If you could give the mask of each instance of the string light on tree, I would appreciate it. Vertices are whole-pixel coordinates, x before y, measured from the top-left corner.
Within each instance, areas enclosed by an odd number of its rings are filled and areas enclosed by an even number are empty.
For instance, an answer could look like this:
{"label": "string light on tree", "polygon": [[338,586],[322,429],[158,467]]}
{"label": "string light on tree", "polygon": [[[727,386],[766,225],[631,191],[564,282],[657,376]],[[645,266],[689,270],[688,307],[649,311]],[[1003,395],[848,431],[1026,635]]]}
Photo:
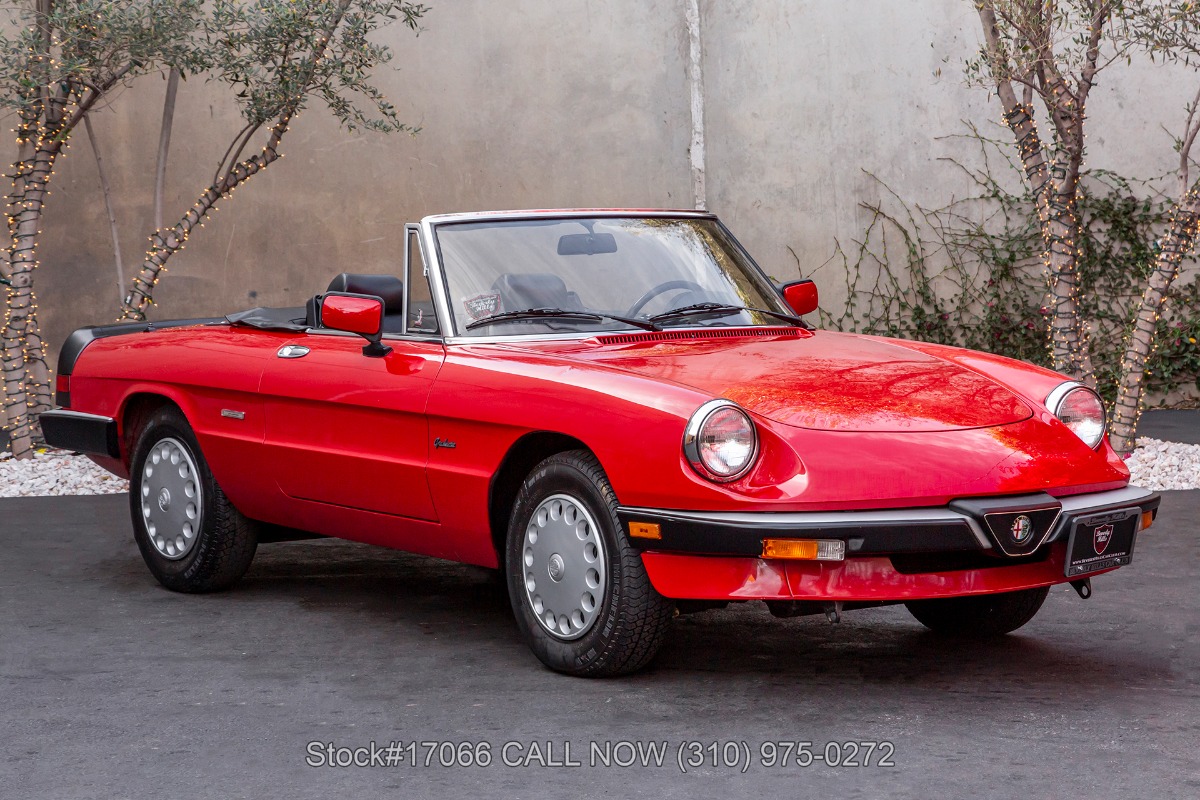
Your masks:
{"label": "string light on tree", "polygon": [[[985,41],[980,59],[968,69],[988,78],[1004,108],[1004,118],[1015,139],[1027,179],[1037,199],[1044,245],[1043,266],[1047,280],[1051,356],[1055,367],[1087,382],[1095,382],[1090,343],[1093,328],[1080,314],[1077,199],[1086,150],[1086,103],[1097,73],[1140,48],[1159,58],[1196,68],[1200,42],[1200,4],[1102,4],[1068,0],[1048,14],[1042,0],[976,0]],[[1185,134],[1179,141],[1181,192],[1169,232],[1135,308],[1133,324],[1125,337],[1112,429],[1113,444],[1121,450],[1132,449],[1134,430],[1144,404],[1143,378],[1147,360],[1154,351],[1157,326],[1168,289],[1178,275],[1180,258],[1195,244],[1197,201],[1186,185],[1191,145],[1200,132],[1199,92],[1188,110]],[[1030,103],[1035,96],[1041,101],[1053,131],[1053,146],[1047,150],[1039,141]],[[1116,52],[1100,53],[1103,43]]]}

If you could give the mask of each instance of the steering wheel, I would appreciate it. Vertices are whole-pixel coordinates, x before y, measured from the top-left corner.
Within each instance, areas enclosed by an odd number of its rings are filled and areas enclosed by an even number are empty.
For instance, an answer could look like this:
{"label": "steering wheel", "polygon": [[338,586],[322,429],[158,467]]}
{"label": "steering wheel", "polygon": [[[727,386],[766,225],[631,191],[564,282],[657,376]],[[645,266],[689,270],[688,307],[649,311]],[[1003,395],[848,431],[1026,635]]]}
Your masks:
{"label": "steering wheel", "polygon": [[658,284],[647,291],[625,312],[624,317],[634,317],[653,299],[659,295],[671,290],[686,289],[702,293],[706,290],[696,282],[682,279],[677,279]]}

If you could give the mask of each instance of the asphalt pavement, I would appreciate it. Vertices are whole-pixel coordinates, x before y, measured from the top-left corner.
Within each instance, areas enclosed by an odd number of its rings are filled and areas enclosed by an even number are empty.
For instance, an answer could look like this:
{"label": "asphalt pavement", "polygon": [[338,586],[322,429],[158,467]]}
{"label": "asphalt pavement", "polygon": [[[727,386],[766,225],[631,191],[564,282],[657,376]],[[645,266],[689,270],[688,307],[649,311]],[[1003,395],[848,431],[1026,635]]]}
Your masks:
{"label": "asphalt pavement", "polygon": [[1168,441],[1192,444],[1200,444],[1200,409],[1190,409],[1180,410],[1160,409],[1145,412],[1139,422],[1137,435]]}
{"label": "asphalt pavement", "polygon": [[[1096,580],[1094,597],[1084,602],[1068,587],[1055,588],[1039,616],[1016,635],[988,644],[956,644],[928,634],[899,607],[847,613],[836,627],[817,617],[777,621],[758,603],[678,618],[654,668],[634,677],[597,682],[560,676],[544,670],[520,641],[500,586],[489,571],[334,540],[264,545],[244,583],[224,595],[186,596],[163,591],[149,576],[132,541],[124,496],[0,500],[0,798],[97,798],[560,797],[836,797],[1193,798],[1200,795],[1200,534],[1200,491],[1166,493],[1158,523],[1140,538],[1132,566]],[[862,766],[766,766],[798,742],[811,742],[813,754],[850,756],[849,743],[881,742]],[[383,747],[400,741],[405,762],[391,767],[328,767],[329,748]],[[663,766],[622,766],[639,745],[666,743]],[[698,745],[706,766],[678,767],[679,747],[693,764]],[[457,766],[489,752],[490,766]],[[877,764],[885,751],[895,766]]]}

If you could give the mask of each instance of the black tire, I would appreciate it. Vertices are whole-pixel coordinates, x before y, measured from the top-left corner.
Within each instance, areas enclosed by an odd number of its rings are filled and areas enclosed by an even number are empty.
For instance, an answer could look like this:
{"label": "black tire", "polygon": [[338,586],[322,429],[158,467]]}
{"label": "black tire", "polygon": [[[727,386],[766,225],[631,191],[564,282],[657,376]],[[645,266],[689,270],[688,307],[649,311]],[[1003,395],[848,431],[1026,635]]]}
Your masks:
{"label": "black tire", "polygon": [[1049,586],[1005,593],[909,602],[905,604],[912,615],[925,626],[938,633],[961,638],[988,638],[1001,636],[1018,629],[1031,620],[1041,607],[1049,592]]}
{"label": "black tire", "polygon": [[[509,519],[505,560],[510,600],[518,626],[530,649],[549,668],[567,674],[586,677],[602,677],[631,673],[645,667],[659,650],[674,612],[674,602],[659,595],[650,582],[640,556],[623,535],[616,515],[617,499],[600,464],[590,452],[579,450],[556,454],[539,463],[522,484]],[[604,598],[596,604],[590,627],[575,639],[566,640],[548,632],[540,620],[526,587],[526,567],[522,550],[526,531],[541,503],[561,494],[585,508],[597,525],[594,539],[602,545]]]}
{"label": "black tire", "polygon": [[[228,588],[244,575],[254,556],[258,542],[255,525],[234,508],[211,473],[192,430],[183,414],[173,406],[165,406],[154,411],[141,421],[141,428],[137,432],[130,473],[130,506],[135,540],[150,571],[163,586],[174,591],[192,593],[214,592]],[[193,529],[195,538],[182,558],[168,558],[152,542],[143,508],[143,469],[157,446],[176,442],[184,448],[196,466],[194,486],[201,499]]]}

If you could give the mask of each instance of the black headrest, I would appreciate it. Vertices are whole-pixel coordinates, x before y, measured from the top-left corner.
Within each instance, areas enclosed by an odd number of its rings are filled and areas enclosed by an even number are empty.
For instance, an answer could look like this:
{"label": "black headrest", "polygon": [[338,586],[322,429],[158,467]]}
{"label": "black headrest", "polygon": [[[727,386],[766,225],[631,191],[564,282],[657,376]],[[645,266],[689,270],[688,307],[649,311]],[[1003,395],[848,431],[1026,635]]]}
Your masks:
{"label": "black headrest", "polygon": [[571,309],[579,305],[578,299],[568,292],[565,282],[557,275],[546,273],[531,273],[527,274],[505,274],[498,277],[491,290],[501,295],[503,311],[522,310],[526,308],[549,307]]}
{"label": "black headrest", "polygon": [[333,279],[327,288],[327,292],[343,292],[378,296],[383,299],[385,306],[385,314],[403,314],[403,281],[392,275],[385,275],[342,273]]}

